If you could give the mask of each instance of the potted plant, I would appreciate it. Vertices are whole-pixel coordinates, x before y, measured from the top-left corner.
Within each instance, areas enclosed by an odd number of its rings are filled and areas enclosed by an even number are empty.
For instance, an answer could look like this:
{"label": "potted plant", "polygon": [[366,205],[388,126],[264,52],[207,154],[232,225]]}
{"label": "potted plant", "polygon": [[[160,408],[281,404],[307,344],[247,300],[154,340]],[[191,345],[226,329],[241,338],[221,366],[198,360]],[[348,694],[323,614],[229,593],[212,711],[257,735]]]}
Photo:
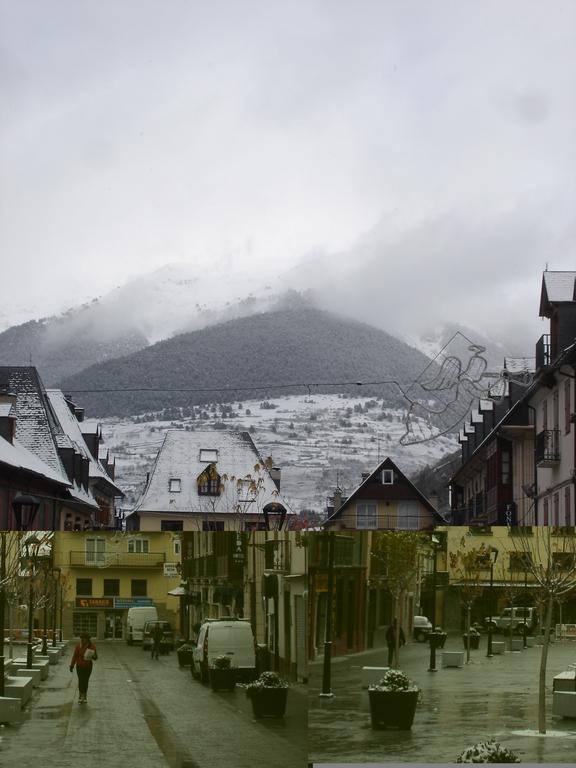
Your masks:
{"label": "potted plant", "polygon": [[261,673],[259,677],[251,683],[246,686],[246,694],[250,698],[252,705],[253,713],[255,717],[262,717],[267,716],[280,718],[284,716],[286,707],[288,691],[289,686],[287,681],[282,678],[276,672],[266,671]]}
{"label": "potted plant", "polygon": [[225,655],[219,655],[213,660],[213,665],[209,670],[209,677],[212,690],[226,690],[233,691],[236,684],[236,671],[231,665],[231,661],[229,657]]}
{"label": "potted plant", "polygon": [[187,642],[185,642],[180,646],[178,647],[177,652],[178,663],[180,667],[190,666],[192,663],[192,658],[193,650],[194,646]]}
{"label": "potted plant", "polygon": [[404,730],[409,730],[412,725],[419,696],[420,690],[402,671],[390,669],[386,672],[384,676],[377,684],[368,687],[372,728],[376,729],[381,728],[394,727]]}
{"label": "potted plant", "polygon": [[493,739],[487,741],[474,744],[463,751],[456,760],[456,763],[518,763],[521,761],[516,754],[510,750],[503,747]]}
{"label": "potted plant", "polygon": [[471,627],[468,633],[463,633],[462,638],[465,650],[467,650],[469,645],[469,649],[475,650],[479,648],[480,637],[480,633],[473,627]]}

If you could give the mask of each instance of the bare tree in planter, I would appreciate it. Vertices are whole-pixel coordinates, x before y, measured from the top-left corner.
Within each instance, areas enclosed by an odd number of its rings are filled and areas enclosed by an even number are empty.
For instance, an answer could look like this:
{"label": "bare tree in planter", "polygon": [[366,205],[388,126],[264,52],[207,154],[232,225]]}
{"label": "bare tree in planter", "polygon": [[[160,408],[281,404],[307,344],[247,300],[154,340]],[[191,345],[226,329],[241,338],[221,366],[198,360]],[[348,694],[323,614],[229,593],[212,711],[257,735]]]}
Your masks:
{"label": "bare tree in planter", "polygon": [[470,663],[470,645],[471,615],[472,608],[475,602],[482,594],[484,590],[484,583],[481,572],[485,569],[485,563],[488,549],[484,543],[479,547],[473,547],[467,548],[467,538],[462,536],[458,551],[449,553],[451,571],[456,581],[456,585],[459,589],[461,602],[465,609],[465,627],[464,636],[468,638],[466,645],[467,656],[466,661]]}
{"label": "bare tree in planter", "polygon": [[541,734],[546,734],[546,711],[545,686],[548,654],[554,602],[576,588],[576,535],[547,526],[535,528],[533,535],[524,532],[512,538],[516,550],[522,554],[523,566],[538,589],[539,595],[544,604],[543,640],[539,673],[538,718],[538,729]]}
{"label": "bare tree in planter", "polygon": [[399,663],[400,633],[401,622],[398,613],[408,592],[414,589],[420,561],[424,553],[429,550],[429,537],[421,533],[404,531],[377,531],[373,535],[371,556],[374,564],[378,564],[374,570],[380,572],[384,587],[388,590],[392,597],[393,603],[393,617],[398,619],[396,626],[394,649],[394,666],[397,667]]}

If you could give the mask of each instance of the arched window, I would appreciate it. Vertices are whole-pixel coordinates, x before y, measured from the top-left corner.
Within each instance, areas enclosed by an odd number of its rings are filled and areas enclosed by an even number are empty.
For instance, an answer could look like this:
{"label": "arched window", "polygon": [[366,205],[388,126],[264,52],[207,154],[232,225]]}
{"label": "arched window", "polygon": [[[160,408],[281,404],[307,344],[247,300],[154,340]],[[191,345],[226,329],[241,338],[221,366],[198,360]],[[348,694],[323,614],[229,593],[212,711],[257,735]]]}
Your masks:
{"label": "arched window", "polygon": [[216,469],[215,464],[209,464],[197,478],[198,494],[208,496],[219,496],[221,488],[221,479]]}

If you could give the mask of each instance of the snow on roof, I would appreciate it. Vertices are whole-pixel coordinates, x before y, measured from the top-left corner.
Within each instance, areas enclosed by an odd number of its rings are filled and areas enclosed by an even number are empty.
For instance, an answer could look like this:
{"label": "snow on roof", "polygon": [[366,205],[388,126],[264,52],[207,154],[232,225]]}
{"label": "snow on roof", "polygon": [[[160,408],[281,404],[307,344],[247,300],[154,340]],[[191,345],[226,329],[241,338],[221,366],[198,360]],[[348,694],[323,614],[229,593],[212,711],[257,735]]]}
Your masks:
{"label": "snow on roof", "polygon": [[0,403],[0,417],[9,417],[16,418],[16,413],[12,403]]}
{"label": "snow on roof", "polygon": [[67,440],[74,449],[90,462],[89,469],[89,478],[94,479],[104,480],[118,491],[118,495],[123,495],[119,488],[115,485],[100,463],[94,458],[87,445],[84,439],[80,424],[75,415],[71,410],[62,391],[57,389],[48,389],[47,395]]}
{"label": "snow on roof", "polygon": [[99,506],[91,492],[86,490],[74,482],[72,487],[68,491],[72,500],[77,501],[90,506],[97,510],[99,509]]}
{"label": "snow on roof", "polygon": [[[267,468],[248,432],[236,432],[225,430],[188,432],[180,430],[168,430],[152,470],[149,483],[134,511],[143,512],[166,512],[180,514],[193,513],[238,514],[237,503],[245,513],[259,513],[267,503],[280,503],[291,513],[287,503],[278,492]],[[224,489],[220,496],[199,496],[197,478],[210,463],[200,460],[201,451],[218,450],[217,459],[214,463],[220,477],[227,476],[223,479]],[[236,481],[249,478],[260,483],[261,487],[257,494],[255,502],[240,501],[236,488]],[[180,480],[178,491],[169,492],[170,480]],[[255,470],[257,464],[261,469]]]}
{"label": "snow on roof", "polygon": [[17,442],[39,458],[66,482],[66,475],[58,454],[57,440],[66,440],[55,417],[36,369],[32,367],[0,367],[0,387],[17,395],[15,408],[17,417],[15,438]]}
{"label": "snow on roof", "polygon": [[38,457],[33,453],[29,451],[15,440],[13,444],[7,441],[3,438],[0,438],[0,463],[5,464],[16,469],[29,472],[56,482],[64,486],[71,486],[68,480],[60,473],[55,471]]}
{"label": "snow on roof", "polygon": [[546,305],[551,303],[566,302],[570,302],[574,300],[575,285],[576,279],[576,272],[572,271],[544,271],[543,276],[540,309],[540,316],[545,316],[546,309]]}

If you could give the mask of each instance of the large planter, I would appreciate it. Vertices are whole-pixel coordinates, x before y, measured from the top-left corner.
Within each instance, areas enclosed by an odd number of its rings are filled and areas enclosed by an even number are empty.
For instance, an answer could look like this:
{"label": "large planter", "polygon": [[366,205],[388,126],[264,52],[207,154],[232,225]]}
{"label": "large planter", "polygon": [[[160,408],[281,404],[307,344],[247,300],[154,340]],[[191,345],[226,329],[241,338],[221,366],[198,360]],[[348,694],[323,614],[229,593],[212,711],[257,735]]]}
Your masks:
{"label": "large planter", "polygon": [[430,646],[436,649],[441,649],[444,647],[447,637],[447,633],[437,631],[433,631],[428,634],[427,638]]}
{"label": "large planter", "polygon": [[211,688],[215,691],[222,690],[233,691],[236,684],[236,673],[234,669],[225,669],[211,668],[209,671],[209,679]]}
{"label": "large planter", "polygon": [[397,691],[369,690],[369,698],[372,728],[377,729],[393,727],[402,730],[410,730],[413,722],[419,694],[419,690]]}
{"label": "large planter", "polygon": [[479,649],[480,639],[480,635],[473,634],[469,635],[463,634],[462,636],[463,644],[466,651],[468,648],[468,643],[471,650],[475,650]]}
{"label": "large planter", "polygon": [[254,716],[259,718],[264,717],[271,717],[280,718],[284,717],[287,702],[288,688],[272,687],[268,688],[252,689],[248,694],[251,701]]}
{"label": "large planter", "polygon": [[182,650],[178,649],[177,652],[178,663],[180,667],[184,667],[192,665],[193,653],[192,649],[188,650]]}

